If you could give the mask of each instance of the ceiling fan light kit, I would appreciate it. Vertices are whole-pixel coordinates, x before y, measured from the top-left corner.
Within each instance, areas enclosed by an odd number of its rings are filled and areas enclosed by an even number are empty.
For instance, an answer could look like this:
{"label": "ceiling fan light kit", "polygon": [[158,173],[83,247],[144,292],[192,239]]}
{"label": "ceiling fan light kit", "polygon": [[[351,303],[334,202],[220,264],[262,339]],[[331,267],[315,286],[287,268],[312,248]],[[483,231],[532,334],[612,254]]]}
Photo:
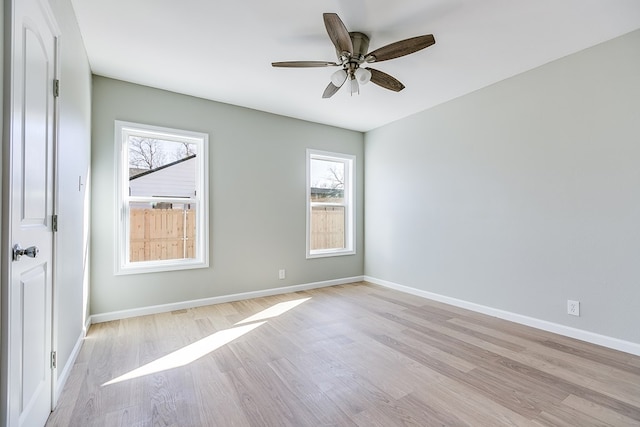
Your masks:
{"label": "ceiling fan light kit", "polygon": [[341,86],[345,81],[348,75],[347,73],[344,69],[340,69],[332,74],[331,77],[331,82],[336,86]]}
{"label": "ceiling fan light kit", "polygon": [[358,81],[360,84],[364,84],[368,83],[371,79],[372,75],[371,71],[365,68],[357,68],[355,72],[355,77]]}
{"label": "ceiling fan light kit", "polygon": [[330,98],[349,80],[350,94],[359,93],[359,85],[364,85],[370,81],[386,89],[398,92],[405,88],[402,83],[390,75],[378,70],[367,67],[362,67],[363,63],[370,64],[400,57],[413,53],[435,44],[435,38],[430,34],[411,38],[386,45],[368,53],[369,43],[369,37],[362,32],[348,32],[342,20],[334,13],[324,13],[323,16],[326,29],[330,39],[335,46],[338,62],[316,61],[295,61],[273,62],[272,67],[279,67],[300,68],[337,66],[342,68],[331,75],[329,84],[323,94],[323,98]]}

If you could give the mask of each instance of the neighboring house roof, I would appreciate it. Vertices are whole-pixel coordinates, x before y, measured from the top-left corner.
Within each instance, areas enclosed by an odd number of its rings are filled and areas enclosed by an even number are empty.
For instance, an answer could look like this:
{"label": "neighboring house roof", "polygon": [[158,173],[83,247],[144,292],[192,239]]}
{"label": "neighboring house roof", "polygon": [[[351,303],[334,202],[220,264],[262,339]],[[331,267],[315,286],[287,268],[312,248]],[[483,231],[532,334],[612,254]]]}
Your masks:
{"label": "neighboring house roof", "polygon": [[[147,169],[129,168],[130,175],[129,180],[137,179],[143,176],[148,175],[161,170],[184,162],[194,158],[198,155],[194,154],[189,156],[164,165],[158,167],[153,169]],[[139,171],[138,173],[133,173],[132,175],[132,170]]]}
{"label": "neighboring house roof", "polygon": [[189,198],[194,196],[196,192],[196,176],[197,164],[196,155],[192,155],[150,170],[146,170],[129,178],[129,196]]}
{"label": "neighboring house roof", "polygon": [[321,194],[330,194],[339,193],[343,192],[343,189],[339,189],[322,187],[311,187],[311,189],[312,193]]}
{"label": "neighboring house roof", "polygon": [[344,193],[344,190],[342,189],[325,188],[311,187],[311,195],[319,198],[320,197],[343,197]]}

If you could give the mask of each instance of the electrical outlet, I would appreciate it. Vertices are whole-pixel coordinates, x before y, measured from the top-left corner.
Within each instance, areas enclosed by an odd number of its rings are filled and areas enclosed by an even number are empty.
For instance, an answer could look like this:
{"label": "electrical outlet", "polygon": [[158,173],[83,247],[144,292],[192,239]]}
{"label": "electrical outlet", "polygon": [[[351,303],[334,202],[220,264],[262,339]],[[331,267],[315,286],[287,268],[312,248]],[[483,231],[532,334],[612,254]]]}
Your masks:
{"label": "electrical outlet", "polygon": [[286,273],[285,269],[280,269],[278,275],[278,276],[280,280],[285,279],[286,275]]}
{"label": "electrical outlet", "polygon": [[580,301],[568,300],[567,303],[567,314],[576,316],[580,316]]}

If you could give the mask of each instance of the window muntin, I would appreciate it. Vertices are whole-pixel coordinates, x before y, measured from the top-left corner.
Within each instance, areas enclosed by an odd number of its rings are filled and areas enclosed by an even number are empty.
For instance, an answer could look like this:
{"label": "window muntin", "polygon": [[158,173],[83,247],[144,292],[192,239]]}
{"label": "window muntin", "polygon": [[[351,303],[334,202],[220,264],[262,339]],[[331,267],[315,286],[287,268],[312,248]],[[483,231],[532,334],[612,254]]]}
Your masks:
{"label": "window muntin", "polygon": [[208,267],[208,217],[206,208],[208,175],[207,162],[208,135],[200,133],[125,122],[116,121],[116,147],[118,163],[117,207],[118,211],[116,222],[118,241],[116,247],[116,273],[121,274]]}
{"label": "window muntin", "polygon": [[307,258],[355,254],[353,197],[355,156],[311,150],[307,150]]}

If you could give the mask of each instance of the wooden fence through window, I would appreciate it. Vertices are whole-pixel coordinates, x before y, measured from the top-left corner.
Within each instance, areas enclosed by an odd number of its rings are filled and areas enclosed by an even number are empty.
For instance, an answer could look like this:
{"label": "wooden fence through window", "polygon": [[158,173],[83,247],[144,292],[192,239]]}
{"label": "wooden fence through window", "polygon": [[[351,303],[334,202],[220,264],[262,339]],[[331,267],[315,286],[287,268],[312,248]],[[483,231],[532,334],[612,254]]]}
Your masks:
{"label": "wooden fence through window", "polygon": [[[157,260],[183,259],[195,258],[196,215],[194,210],[131,208],[130,213],[130,262]],[[343,207],[323,207],[317,206],[312,209],[311,228],[311,250],[344,248],[345,242],[345,216]]]}
{"label": "wooden fence through window", "polygon": [[310,230],[310,250],[331,249],[341,249],[345,247],[345,208],[338,206],[313,206],[312,211]]}
{"label": "wooden fence through window", "polygon": [[132,208],[130,212],[130,262],[157,260],[167,260],[174,259],[195,258],[195,233],[196,221],[195,210],[167,209],[146,209]]}

